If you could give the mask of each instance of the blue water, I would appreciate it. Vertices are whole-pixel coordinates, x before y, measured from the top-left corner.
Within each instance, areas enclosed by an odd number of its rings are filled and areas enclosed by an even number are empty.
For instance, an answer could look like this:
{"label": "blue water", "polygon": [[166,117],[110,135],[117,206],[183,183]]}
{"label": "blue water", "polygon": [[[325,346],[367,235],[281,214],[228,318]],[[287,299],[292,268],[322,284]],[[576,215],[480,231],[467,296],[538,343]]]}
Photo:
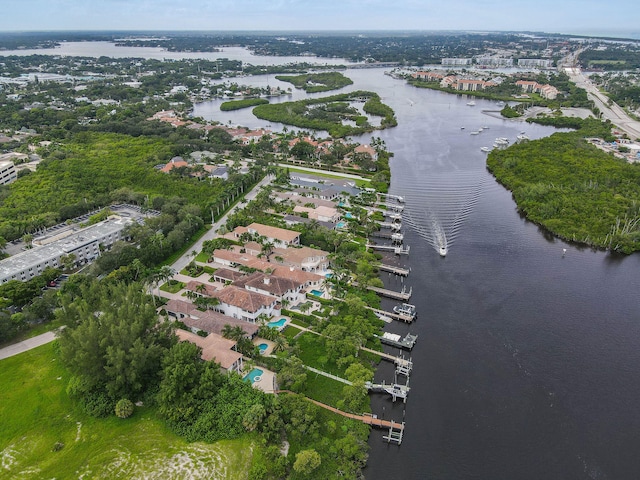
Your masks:
{"label": "blue water", "polygon": [[264,343],[262,343],[258,345],[258,349],[259,348],[261,353],[264,353],[268,348],[269,347],[268,344]]}
{"label": "blue water", "polygon": [[326,275],[325,273],[325,278],[332,278],[333,274],[331,273],[327,273]]}
{"label": "blue water", "polygon": [[338,222],[336,226],[338,228],[344,228],[346,224],[345,223],[345,222],[340,221],[342,222]]}
{"label": "blue water", "polygon": [[282,318],[276,321],[269,321],[267,325],[272,328],[278,328],[284,326],[286,319],[284,318]]}
{"label": "blue water", "polygon": [[356,218],[349,212],[346,212],[345,214],[345,218],[350,219]]}
{"label": "blue water", "polygon": [[256,381],[256,377],[261,377],[264,372],[261,369],[257,368],[253,368],[248,374],[243,377],[243,380],[249,380],[252,384]]}
{"label": "blue water", "polygon": [[310,293],[315,296],[321,297],[323,294],[323,292],[314,289],[313,291],[312,289]]}

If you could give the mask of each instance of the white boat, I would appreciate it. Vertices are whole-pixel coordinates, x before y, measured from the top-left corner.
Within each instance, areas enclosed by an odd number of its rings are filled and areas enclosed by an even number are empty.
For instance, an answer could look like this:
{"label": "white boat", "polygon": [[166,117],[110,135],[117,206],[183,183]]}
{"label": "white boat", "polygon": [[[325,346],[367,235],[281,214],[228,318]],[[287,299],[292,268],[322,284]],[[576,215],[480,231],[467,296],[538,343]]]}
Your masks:
{"label": "white boat", "polygon": [[440,256],[445,257],[447,254],[447,248],[446,246],[442,246],[439,248],[439,252]]}
{"label": "white boat", "polygon": [[529,137],[523,134],[521,134],[517,136],[517,140],[520,141],[529,140]]}
{"label": "white boat", "polygon": [[489,126],[483,126],[482,128],[486,130],[487,129],[489,129]]}
{"label": "white boat", "polygon": [[474,132],[470,132],[470,135],[477,135],[481,132],[477,131],[472,131]]}
{"label": "white boat", "polygon": [[484,152],[490,152],[491,150],[490,148],[485,146],[486,147],[481,147],[480,150]]}
{"label": "white boat", "polygon": [[467,103],[466,105],[470,106],[474,106],[476,105],[475,101],[472,100],[468,102]]}
{"label": "white boat", "polygon": [[463,126],[461,126],[460,129],[463,130],[466,128]]}

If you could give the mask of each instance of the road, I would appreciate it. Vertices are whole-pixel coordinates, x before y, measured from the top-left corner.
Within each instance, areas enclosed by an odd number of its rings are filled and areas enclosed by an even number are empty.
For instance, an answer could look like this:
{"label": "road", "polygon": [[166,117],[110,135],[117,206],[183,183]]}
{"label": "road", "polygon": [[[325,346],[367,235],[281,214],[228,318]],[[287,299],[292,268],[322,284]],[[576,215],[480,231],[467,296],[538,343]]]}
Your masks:
{"label": "road", "polygon": [[0,360],[19,354],[53,341],[56,337],[56,332],[51,331],[8,346],[4,348],[0,349]]}
{"label": "road", "polygon": [[[185,268],[193,259],[191,252],[194,251],[200,252],[205,241],[214,239],[217,235],[216,233],[220,226],[226,223],[228,216],[240,208],[245,207],[239,201],[226,213],[215,222],[212,226],[199,240],[194,243],[190,249],[186,252],[171,265],[174,270],[178,272]],[[254,199],[257,195],[262,187],[271,183],[275,177],[267,175],[244,196],[244,200],[248,202]]]}
{"label": "road", "polygon": [[640,139],[640,122],[633,120],[618,104],[611,102],[610,104],[610,99],[600,91],[578,67],[566,67],[565,71],[570,78],[577,86],[586,90],[589,99],[593,101],[597,107],[602,113],[602,118],[606,120],[610,120],[618,129],[625,133],[633,140]]}

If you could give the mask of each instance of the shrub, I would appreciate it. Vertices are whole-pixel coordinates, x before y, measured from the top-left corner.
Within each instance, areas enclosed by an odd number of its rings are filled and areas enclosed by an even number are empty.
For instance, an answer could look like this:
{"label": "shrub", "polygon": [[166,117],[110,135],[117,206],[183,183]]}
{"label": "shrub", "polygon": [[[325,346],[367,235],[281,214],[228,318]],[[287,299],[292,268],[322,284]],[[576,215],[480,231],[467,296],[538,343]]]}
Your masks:
{"label": "shrub", "polygon": [[118,418],[124,419],[129,417],[133,414],[134,408],[134,404],[129,400],[125,398],[118,401],[115,407],[115,413]]}

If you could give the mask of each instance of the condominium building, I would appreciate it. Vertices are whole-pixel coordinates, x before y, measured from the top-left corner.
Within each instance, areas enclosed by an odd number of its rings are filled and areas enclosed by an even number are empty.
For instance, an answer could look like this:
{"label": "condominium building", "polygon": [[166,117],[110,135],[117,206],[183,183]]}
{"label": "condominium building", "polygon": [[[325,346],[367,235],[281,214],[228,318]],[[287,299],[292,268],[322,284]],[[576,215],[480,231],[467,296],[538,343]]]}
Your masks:
{"label": "condominium building", "polygon": [[13,182],[17,179],[17,171],[13,162],[11,161],[0,161],[0,185],[5,185],[9,184]]}

